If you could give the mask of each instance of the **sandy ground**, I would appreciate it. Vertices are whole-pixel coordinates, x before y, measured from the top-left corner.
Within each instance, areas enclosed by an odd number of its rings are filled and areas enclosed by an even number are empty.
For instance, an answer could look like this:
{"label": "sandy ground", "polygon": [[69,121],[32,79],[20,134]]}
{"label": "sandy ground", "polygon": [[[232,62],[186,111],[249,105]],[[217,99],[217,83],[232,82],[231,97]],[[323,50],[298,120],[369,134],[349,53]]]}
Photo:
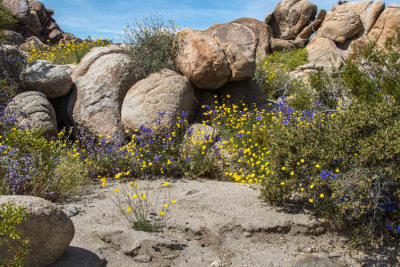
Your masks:
{"label": "sandy ground", "polygon": [[105,187],[91,186],[62,205],[63,209],[70,214],[75,227],[75,236],[70,246],[61,258],[50,266],[114,266],[118,267],[131,266],[326,266],[398,266],[399,248],[387,248],[383,250],[364,253],[349,252],[347,240],[327,229],[327,224],[303,211],[281,210],[271,207],[258,199],[260,192],[255,186],[208,180],[196,180],[192,181],[182,180],[170,181],[169,187],[160,193],[162,179],[149,182],[139,181],[139,188],[149,187],[146,191],[149,201],[155,201],[155,195],[158,199],[158,207],[175,198],[177,203],[169,206],[159,229],[151,233],[134,231],[111,199],[117,195],[113,190],[117,185],[109,185]]}

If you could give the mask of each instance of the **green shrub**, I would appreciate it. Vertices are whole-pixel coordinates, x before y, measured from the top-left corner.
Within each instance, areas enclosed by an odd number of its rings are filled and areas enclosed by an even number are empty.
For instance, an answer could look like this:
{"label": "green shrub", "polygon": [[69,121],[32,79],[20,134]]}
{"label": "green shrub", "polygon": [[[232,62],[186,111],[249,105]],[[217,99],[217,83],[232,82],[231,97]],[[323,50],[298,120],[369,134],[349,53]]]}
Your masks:
{"label": "green shrub", "polygon": [[271,174],[263,183],[262,196],[269,202],[277,204],[293,198],[304,199],[312,204],[316,211],[341,227],[350,229],[356,243],[377,241],[380,236],[396,236],[395,231],[400,232],[400,211],[397,206],[400,200],[400,142],[398,131],[400,124],[400,106],[395,104],[378,104],[374,106],[369,106],[359,103],[354,103],[345,113],[331,114],[316,114],[307,118],[303,117],[303,123],[299,126],[297,117],[292,117],[286,126],[275,122],[267,133],[269,137],[264,144],[271,152],[268,157]]}
{"label": "green shrub", "polygon": [[269,55],[264,59],[258,62],[255,75],[258,83],[264,90],[268,97],[272,97],[277,98],[283,95],[287,95],[294,92],[296,88],[304,85],[300,81],[291,77],[290,72],[295,70],[297,67],[307,63],[307,51],[304,49],[292,49],[285,52],[275,52]]}
{"label": "green shrub", "polygon": [[320,104],[329,108],[334,108],[338,106],[338,102],[344,99],[351,99],[351,92],[345,87],[340,74],[328,74],[322,71],[320,71],[311,75],[310,76],[310,86],[316,91],[315,98]]}
{"label": "green shrub", "polygon": [[21,222],[25,220],[27,215],[22,207],[13,207],[13,201],[0,205],[0,248],[5,249],[9,252],[9,258],[0,259],[0,266],[7,266],[18,267],[25,266],[25,258],[29,253],[28,249],[29,243],[29,239],[23,239],[21,231],[18,230],[18,226]]}
{"label": "green shrub", "polygon": [[400,29],[398,28],[394,36],[388,38],[383,49],[378,46],[376,42],[371,42],[354,46],[352,55],[348,59],[343,69],[343,80],[345,85],[358,100],[368,103],[372,103],[379,102],[384,99],[389,102],[391,97],[400,102]]}
{"label": "green shrub", "polygon": [[0,172],[3,178],[0,181],[0,194],[15,194],[32,195],[52,200],[59,200],[66,194],[82,185],[88,178],[88,164],[82,159],[78,150],[77,146],[66,146],[65,142],[58,139],[48,141],[42,135],[42,131],[36,130],[33,131],[21,130],[13,128],[3,134],[0,153]]}
{"label": "green shrub", "polygon": [[174,55],[173,48],[172,48],[177,31],[177,27],[172,19],[166,22],[162,16],[152,14],[147,18],[146,18],[141,21],[136,20],[133,26],[128,25],[125,31],[124,39],[130,45],[128,49],[129,53],[135,61],[135,64],[139,73],[142,78],[146,77],[152,73],[158,72],[163,68],[167,68],[172,70],[176,69],[173,62]]}

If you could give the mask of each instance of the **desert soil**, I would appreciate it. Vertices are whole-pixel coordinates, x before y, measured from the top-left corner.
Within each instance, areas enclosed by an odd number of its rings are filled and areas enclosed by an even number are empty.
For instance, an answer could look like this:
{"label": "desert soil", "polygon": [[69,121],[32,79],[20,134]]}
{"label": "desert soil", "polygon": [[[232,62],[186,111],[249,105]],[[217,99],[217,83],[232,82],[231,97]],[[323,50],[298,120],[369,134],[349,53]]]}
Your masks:
{"label": "desert soil", "polygon": [[150,182],[138,181],[139,188],[147,188],[147,198],[154,203],[158,199],[157,207],[161,207],[166,202],[175,199],[177,204],[170,205],[157,231],[151,233],[134,230],[112,200],[118,194],[112,189],[129,185],[125,184],[108,184],[105,188],[98,185],[89,186],[82,192],[73,196],[61,206],[71,218],[75,226],[75,236],[70,246],[59,260],[50,266],[114,266],[118,267],[131,266],[325,266],[395,266],[399,259],[398,247],[390,247],[365,253],[350,251],[348,239],[330,230],[327,223],[314,217],[308,212],[301,209],[283,209],[272,207],[259,199],[260,192],[257,186],[209,180],[171,180],[168,188],[160,192],[161,184],[165,180],[154,180]]}

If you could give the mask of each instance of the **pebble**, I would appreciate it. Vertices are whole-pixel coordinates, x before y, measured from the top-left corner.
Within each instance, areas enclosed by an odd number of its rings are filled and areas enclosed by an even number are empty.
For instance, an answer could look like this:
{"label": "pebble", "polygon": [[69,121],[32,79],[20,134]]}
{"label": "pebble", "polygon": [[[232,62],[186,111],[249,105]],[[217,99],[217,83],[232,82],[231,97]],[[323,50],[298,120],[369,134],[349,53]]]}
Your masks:
{"label": "pebble", "polygon": [[152,260],[151,256],[147,255],[139,255],[135,257],[135,261],[143,263],[148,263]]}

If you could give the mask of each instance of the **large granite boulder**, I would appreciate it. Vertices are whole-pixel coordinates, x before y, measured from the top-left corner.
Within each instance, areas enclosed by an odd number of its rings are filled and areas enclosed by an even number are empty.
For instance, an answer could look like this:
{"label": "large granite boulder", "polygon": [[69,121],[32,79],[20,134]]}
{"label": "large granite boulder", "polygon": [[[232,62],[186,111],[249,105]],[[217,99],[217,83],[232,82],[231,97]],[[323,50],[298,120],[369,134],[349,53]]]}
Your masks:
{"label": "large granite boulder", "polygon": [[351,5],[343,4],[334,7],[329,11],[324,20],[319,30],[318,31],[318,35],[328,38],[339,44],[343,44],[346,40],[352,38],[361,31],[363,26],[359,14],[349,6]]}
{"label": "large granite boulder", "polygon": [[253,77],[255,73],[257,52],[265,54],[269,50],[270,42],[270,31],[269,27],[254,19],[246,18],[242,18],[223,24],[216,24],[203,31],[198,31],[191,29],[185,29],[178,35],[177,42],[177,51],[176,64],[179,69],[197,88],[206,89],[217,89],[227,82],[232,81],[245,80]]}
{"label": "large granite boulder", "polygon": [[57,136],[57,126],[56,115],[53,107],[44,94],[40,92],[33,91],[29,91],[17,95],[6,107],[6,114],[9,116],[14,117],[18,126],[21,127],[31,129],[43,129],[45,130],[44,134],[46,137]]}
{"label": "large granite boulder", "polygon": [[382,48],[387,38],[387,37],[394,36],[396,28],[400,26],[400,4],[391,4],[382,12],[376,22],[372,27],[368,34],[368,40],[372,40],[377,42]]}
{"label": "large granite boulder", "polygon": [[75,85],[68,104],[68,112],[72,118],[76,127],[95,135],[110,135],[117,131],[122,131],[120,112],[122,102],[129,88],[139,80],[138,76],[135,72],[135,66],[133,61],[126,53],[124,49],[115,45],[108,47],[100,47],[92,49],[81,61],[71,75]]}
{"label": "large granite boulder", "polygon": [[[18,207],[22,206],[27,213],[27,218],[17,227],[22,233],[22,237],[29,239],[29,254],[26,259],[26,266],[45,266],[52,263],[58,259],[68,247],[74,236],[75,231],[73,223],[66,214],[53,204],[48,201],[37,197],[29,196],[13,195],[15,196],[0,196],[0,205],[13,201],[13,206]],[[11,256],[3,243],[0,247],[0,261]]]}
{"label": "large granite boulder", "polygon": [[177,38],[177,51],[176,64],[180,71],[197,87],[204,89],[214,89],[219,87],[228,81],[231,75],[231,71],[229,62],[223,50],[218,43],[216,39],[213,38],[211,34],[208,34],[203,31],[198,31],[191,29],[183,29],[179,34]]}
{"label": "large granite boulder", "polygon": [[24,43],[25,41],[25,40],[21,34],[17,32],[8,30],[6,30],[4,31],[6,38],[7,39],[3,41],[3,44],[16,45],[18,46]]}
{"label": "large granite boulder", "polygon": [[2,3],[4,7],[10,11],[13,16],[19,20],[26,18],[29,14],[29,9],[28,0],[2,0]]}
{"label": "large granite boulder", "polygon": [[[123,102],[121,112],[122,123],[125,129],[132,130],[139,129],[141,125],[145,126],[152,125],[165,125],[169,119],[168,114],[173,114],[178,111],[183,112],[187,112],[190,117],[194,100],[194,90],[188,78],[168,69],[164,69],[159,72],[155,73],[144,79],[136,83],[128,92]],[[160,117],[159,113],[164,113],[166,116]],[[162,123],[155,124],[159,119]]]}
{"label": "large granite boulder", "polygon": [[290,40],[294,40],[299,33],[308,25],[309,21],[313,20],[317,12],[317,6],[313,4],[307,0],[284,0],[277,5],[272,13],[268,14],[265,20],[265,23],[271,26],[274,39],[275,38]]}
{"label": "large granite boulder", "polygon": [[69,74],[70,71],[68,66],[51,64],[51,62],[43,60],[38,60],[30,63],[21,74],[21,80],[27,90],[39,91],[44,93],[48,98],[55,98],[63,96],[68,94],[72,87],[72,80]]}
{"label": "large granite boulder", "polygon": [[272,31],[271,27],[270,27],[261,21],[253,18],[244,17],[232,21],[229,23],[236,23],[247,26],[248,27],[252,29],[252,30],[258,38],[257,48],[256,49],[257,55],[257,59],[262,58],[264,58],[270,51],[271,47]]}

